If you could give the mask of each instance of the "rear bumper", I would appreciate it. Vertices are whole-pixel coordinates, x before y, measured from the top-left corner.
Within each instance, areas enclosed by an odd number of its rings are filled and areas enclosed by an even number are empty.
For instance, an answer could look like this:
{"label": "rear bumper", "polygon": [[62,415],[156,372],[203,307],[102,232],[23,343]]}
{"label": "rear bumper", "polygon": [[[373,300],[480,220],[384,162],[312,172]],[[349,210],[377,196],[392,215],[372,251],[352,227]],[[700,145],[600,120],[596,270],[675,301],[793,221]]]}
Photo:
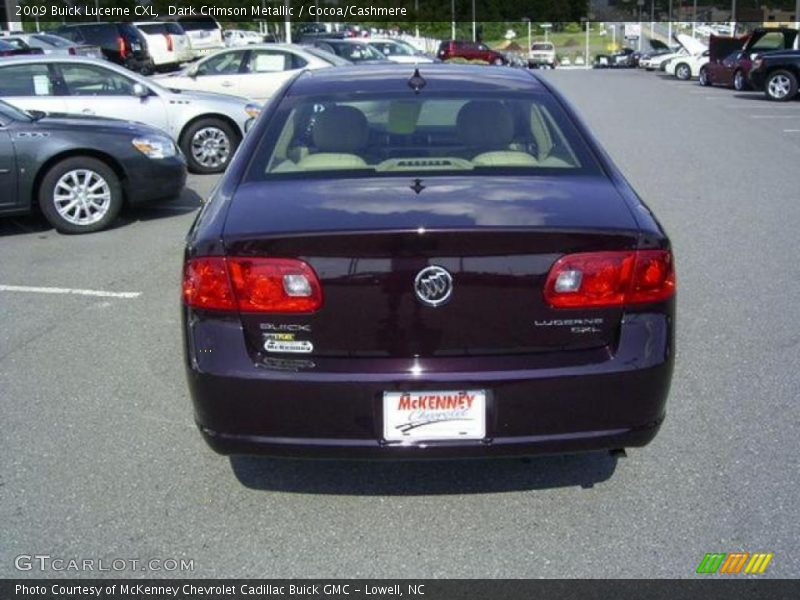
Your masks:
{"label": "rear bumper", "polygon": [[[504,456],[585,451],[646,445],[656,434],[663,419],[673,366],[672,323],[664,314],[627,315],[616,351],[601,350],[542,356],[419,359],[415,361],[395,359],[273,359],[257,364],[248,354],[239,322],[206,318],[184,309],[188,379],[197,423],[208,444],[221,454],[258,454],[337,458],[395,458],[399,459]],[[429,442],[409,446],[384,442],[382,438],[382,397],[384,391],[487,389],[487,437],[481,441]]]}

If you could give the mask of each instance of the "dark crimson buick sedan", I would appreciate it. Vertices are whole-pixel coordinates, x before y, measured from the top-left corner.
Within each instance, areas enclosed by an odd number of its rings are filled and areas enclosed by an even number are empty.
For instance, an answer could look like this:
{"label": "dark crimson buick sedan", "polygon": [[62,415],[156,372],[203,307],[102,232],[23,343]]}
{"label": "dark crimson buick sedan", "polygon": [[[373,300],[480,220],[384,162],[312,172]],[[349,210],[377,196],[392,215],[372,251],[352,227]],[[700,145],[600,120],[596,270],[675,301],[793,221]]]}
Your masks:
{"label": "dark crimson buick sedan", "polygon": [[183,316],[187,373],[198,426],[208,443],[218,452],[300,456],[416,458],[535,454],[643,446],[653,439],[664,417],[673,364],[675,279],[668,236],[573,111],[549,83],[524,70],[428,64],[420,72],[398,65],[333,69],[302,73],[286,84],[265,109],[188,235],[183,278]]}

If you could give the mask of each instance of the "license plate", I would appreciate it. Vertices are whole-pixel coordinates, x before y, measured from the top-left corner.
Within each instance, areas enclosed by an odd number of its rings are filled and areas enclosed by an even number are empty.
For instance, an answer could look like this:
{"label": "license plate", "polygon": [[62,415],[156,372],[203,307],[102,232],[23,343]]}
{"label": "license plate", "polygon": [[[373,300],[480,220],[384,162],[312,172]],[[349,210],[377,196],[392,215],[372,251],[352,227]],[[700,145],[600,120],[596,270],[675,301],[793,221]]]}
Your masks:
{"label": "license plate", "polygon": [[397,441],[480,440],[486,437],[486,390],[456,390],[448,391],[383,392],[383,432],[385,441]]}

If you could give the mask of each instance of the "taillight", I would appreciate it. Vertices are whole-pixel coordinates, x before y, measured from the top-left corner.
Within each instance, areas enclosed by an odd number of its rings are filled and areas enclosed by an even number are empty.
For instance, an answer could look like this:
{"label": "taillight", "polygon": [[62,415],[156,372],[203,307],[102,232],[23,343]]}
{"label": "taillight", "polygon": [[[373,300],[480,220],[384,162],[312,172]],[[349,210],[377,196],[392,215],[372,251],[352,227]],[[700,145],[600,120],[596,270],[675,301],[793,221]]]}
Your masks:
{"label": "taillight", "polygon": [[120,55],[123,59],[127,57],[127,50],[124,38],[120,36],[120,37],[117,38],[118,47],[118,51]]}
{"label": "taillight", "polygon": [[187,262],[184,268],[182,292],[184,303],[191,307],[204,309],[232,311],[238,310],[229,278],[224,258],[220,257],[195,258]]}
{"label": "taillight", "polygon": [[167,51],[172,52],[173,50],[173,39],[171,35],[172,34],[166,33],[164,35],[166,39]]}
{"label": "taillight", "polygon": [[675,290],[675,276],[672,254],[666,250],[640,250],[636,251],[618,251],[583,253],[567,255],[558,260],[549,271],[544,290],[545,301],[554,308],[574,308],[607,307],[663,301],[671,297]]}
{"label": "taillight", "polygon": [[203,257],[189,260],[184,268],[183,289],[183,302],[190,307],[210,310],[277,313],[311,313],[321,308],[323,301],[322,288],[314,270],[306,263],[297,259],[252,257]]}

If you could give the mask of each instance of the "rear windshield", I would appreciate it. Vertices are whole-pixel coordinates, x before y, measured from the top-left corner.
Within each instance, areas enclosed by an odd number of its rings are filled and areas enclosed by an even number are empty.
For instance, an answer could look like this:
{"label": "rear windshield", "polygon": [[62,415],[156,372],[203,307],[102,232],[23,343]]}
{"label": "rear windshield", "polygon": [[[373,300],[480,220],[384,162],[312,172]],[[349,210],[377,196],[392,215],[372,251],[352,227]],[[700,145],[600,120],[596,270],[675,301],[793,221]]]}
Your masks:
{"label": "rear windshield", "polygon": [[207,30],[208,31],[220,29],[220,27],[216,20],[212,18],[206,18],[206,19],[195,17],[190,17],[185,20],[179,17],[178,21],[185,31]]}
{"label": "rear windshield", "polygon": [[164,23],[141,24],[137,25],[138,29],[139,29],[146,34],[151,35],[155,35],[159,34],[163,35],[167,34],[178,35],[183,35],[185,32],[181,25],[173,22],[162,22]]}
{"label": "rear windshield", "polygon": [[334,54],[313,46],[303,46],[304,51],[320,59],[325,61],[334,66],[344,66],[351,65],[351,62]]}
{"label": "rear windshield", "polygon": [[89,25],[81,26],[81,30],[85,38],[92,43],[107,47],[114,47],[117,43],[119,32],[115,25],[105,24],[100,24],[96,25]]}
{"label": "rear windshield", "polygon": [[32,36],[33,39],[55,47],[69,47],[74,45],[70,40],[54,35],[46,34],[36,34]]}
{"label": "rear windshield", "polygon": [[369,60],[384,60],[383,54],[367,43],[353,42],[341,42],[329,41],[323,43],[332,48],[335,54],[351,62],[357,62]]}
{"label": "rear windshield", "polygon": [[597,167],[580,136],[559,106],[547,95],[539,94],[468,97],[430,94],[425,97],[405,96],[364,96],[288,97],[283,101],[252,163],[251,178],[258,179],[319,173],[383,174],[475,171],[489,173],[511,170],[549,174],[595,172]]}

